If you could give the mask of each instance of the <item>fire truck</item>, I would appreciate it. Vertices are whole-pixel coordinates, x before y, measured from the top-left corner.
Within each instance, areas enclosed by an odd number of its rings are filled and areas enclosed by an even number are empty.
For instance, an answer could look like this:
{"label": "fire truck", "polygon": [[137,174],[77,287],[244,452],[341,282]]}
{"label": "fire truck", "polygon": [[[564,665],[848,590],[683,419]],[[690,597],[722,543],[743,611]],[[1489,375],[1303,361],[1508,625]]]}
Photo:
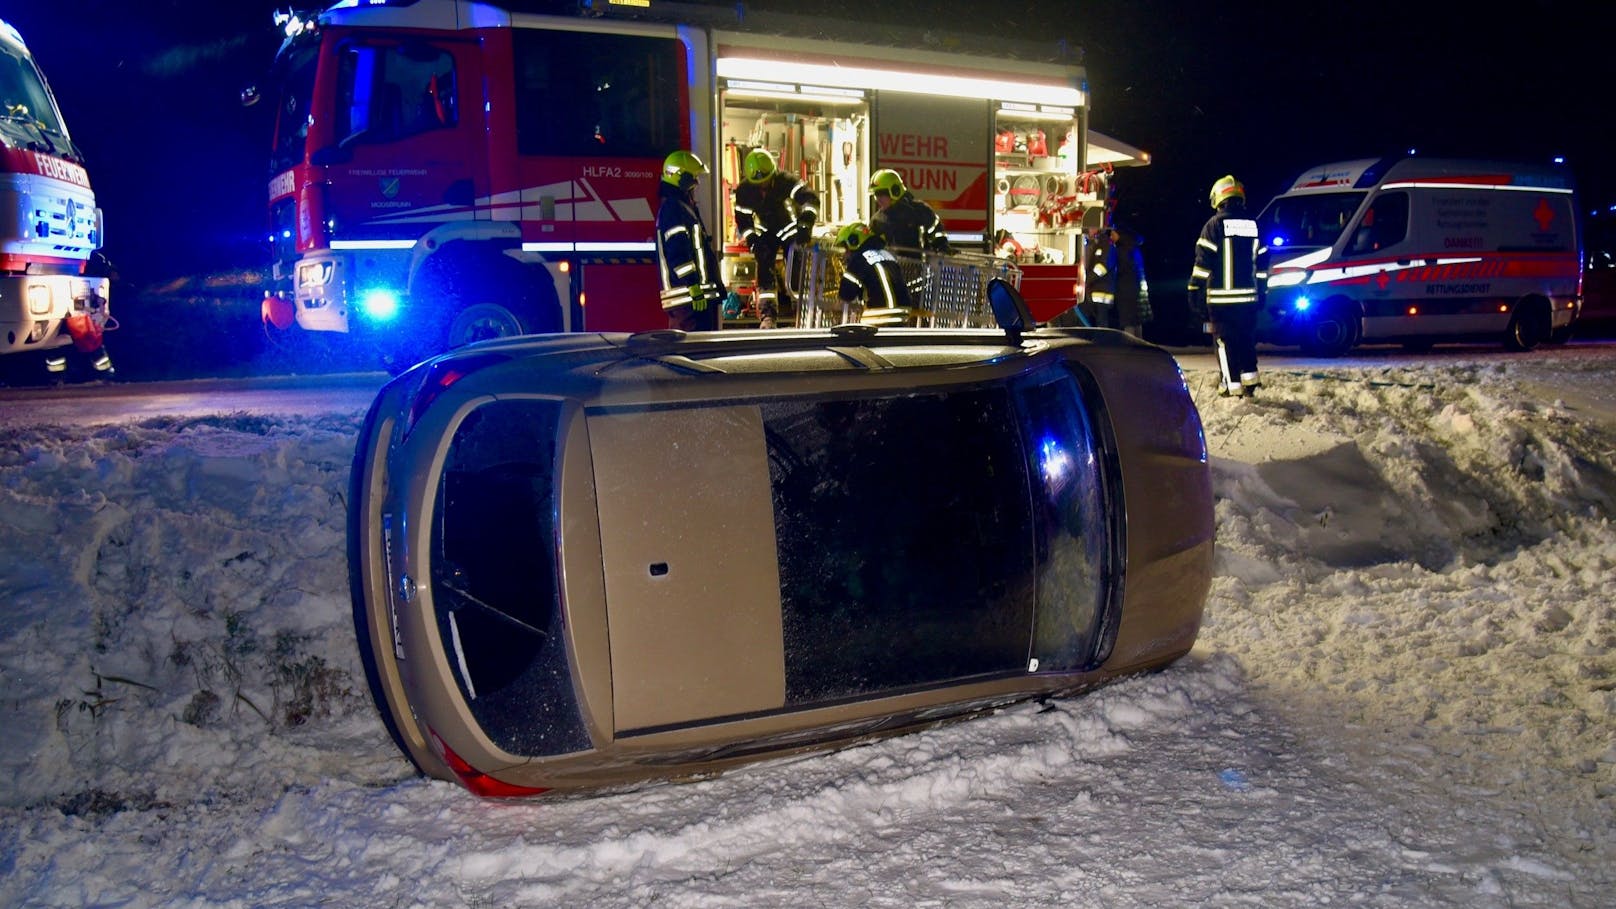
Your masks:
{"label": "fire truck", "polygon": [[347,0],[308,18],[289,17],[272,76],[276,123],[268,194],[273,268],[262,316],[270,327],[362,336],[395,365],[479,339],[529,332],[665,329],[653,238],[661,163],[673,149],[693,149],[714,171],[698,190],[705,219],[725,241],[726,273],[744,294],[750,259],[737,241],[729,200],[746,152],[762,147],[820,195],[820,231],[871,215],[866,181],[879,168],[897,169],[913,192],[937,210],[956,248],[1015,256],[1034,316],[1047,321],[1082,299],[1083,230],[1103,219],[1112,162],[1142,163],[1143,154],[1115,142],[1097,155],[1088,130],[1088,90],[1081,66],[998,53],[978,57],[916,39],[901,48],[829,38],[825,21],[745,10],[741,5],[552,3],[532,12],[513,0]]}
{"label": "fire truck", "polygon": [[87,353],[100,351],[102,332],[110,328],[109,277],[86,274],[88,265],[103,242],[102,220],[82,157],[69,136],[50,88],[18,31],[0,19],[0,187],[0,354],[42,354],[52,372],[67,368],[61,349],[74,344]]}

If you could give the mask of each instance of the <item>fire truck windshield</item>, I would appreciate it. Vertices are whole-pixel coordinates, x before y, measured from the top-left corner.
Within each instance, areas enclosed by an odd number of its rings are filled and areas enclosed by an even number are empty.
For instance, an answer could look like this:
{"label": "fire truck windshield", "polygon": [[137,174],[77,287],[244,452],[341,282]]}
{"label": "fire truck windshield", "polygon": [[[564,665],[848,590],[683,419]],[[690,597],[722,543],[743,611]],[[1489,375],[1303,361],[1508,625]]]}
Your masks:
{"label": "fire truck windshield", "polygon": [[1316,247],[1333,246],[1348,225],[1365,197],[1366,192],[1339,192],[1277,197],[1267,207],[1258,218],[1261,239],[1272,247]]}
{"label": "fire truck windshield", "polygon": [[278,173],[304,161],[307,135],[310,124],[310,111],[319,47],[317,42],[293,44],[277,60],[273,81],[277,91],[273,150],[270,173]]}
{"label": "fire truck windshield", "polygon": [[0,43],[0,110],[0,115],[7,121],[35,126],[60,138],[66,137],[45,83],[30,59],[8,44]]}

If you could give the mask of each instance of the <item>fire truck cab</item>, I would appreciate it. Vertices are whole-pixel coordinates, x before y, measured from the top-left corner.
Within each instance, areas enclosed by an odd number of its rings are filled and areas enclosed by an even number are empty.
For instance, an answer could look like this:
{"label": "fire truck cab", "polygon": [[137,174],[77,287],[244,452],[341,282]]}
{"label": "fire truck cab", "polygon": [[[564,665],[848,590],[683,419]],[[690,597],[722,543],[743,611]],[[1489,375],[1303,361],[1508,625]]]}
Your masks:
{"label": "fire truck cab", "polygon": [[[47,82],[17,30],[0,20],[0,354],[41,354],[51,372],[66,371],[66,361],[57,351],[77,342],[86,353],[99,351],[102,331],[110,327],[109,277],[86,274],[87,264],[103,242],[102,219],[81,154],[70,137]],[[110,360],[103,355],[95,363],[96,370],[110,373]]]}
{"label": "fire truck cab", "polygon": [[1417,349],[1441,341],[1500,337],[1510,349],[1525,350],[1551,339],[1566,337],[1579,312],[1579,244],[1571,174],[1563,167],[1486,161],[1408,157],[1343,161],[1309,169],[1259,214],[1258,273],[1266,276],[1259,332],[1263,341],[1298,345],[1310,355],[1339,356],[1361,342],[1398,342]]}
{"label": "fire truck cab", "polygon": [[[653,237],[660,164],[673,149],[693,149],[713,171],[698,190],[704,217],[726,244],[726,271],[745,293],[749,258],[738,244],[730,200],[746,152],[761,147],[820,196],[820,233],[871,215],[867,179],[878,168],[896,168],[914,193],[937,210],[955,247],[985,253],[1009,237],[1022,258],[1022,290],[1040,321],[1051,318],[1082,299],[1083,229],[1103,219],[1111,163],[1091,166],[1085,76],[1075,65],[796,37],[793,32],[825,32],[825,21],[734,10],[664,3],[632,13],[546,14],[518,11],[518,4],[435,0],[357,3],[347,0],[306,21],[291,19],[275,66],[276,118],[269,196],[274,288],[263,303],[266,323],[367,338],[397,365],[483,338],[536,332],[663,329]],[[1118,144],[1124,163],[1141,163],[1143,155]]]}

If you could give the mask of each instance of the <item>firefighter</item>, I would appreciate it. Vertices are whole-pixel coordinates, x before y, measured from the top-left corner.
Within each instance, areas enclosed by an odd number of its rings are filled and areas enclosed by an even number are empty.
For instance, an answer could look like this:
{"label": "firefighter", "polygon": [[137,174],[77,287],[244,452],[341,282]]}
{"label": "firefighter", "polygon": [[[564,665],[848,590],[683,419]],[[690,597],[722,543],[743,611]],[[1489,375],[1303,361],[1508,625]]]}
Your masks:
{"label": "firefighter", "polygon": [[892,310],[888,315],[907,322],[912,308],[911,301],[898,260],[887,248],[885,240],[864,223],[855,221],[844,226],[837,233],[836,240],[845,250],[843,274],[838,289],[838,297],[844,304],[853,305],[862,304],[866,310]]}
{"label": "firefighter", "polygon": [[1087,287],[1088,297],[1083,307],[1093,325],[1118,329],[1137,337],[1143,338],[1143,325],[1151,320],[1151,310],[1139,237],[1114,225],[1097,231],[1090,247],[1090,266]]}
{"label": "firefighter", "polygon": [[[69,367],[68,350],[76,353],[85,373],[93,379],[110,380],[115,377],[115,369],[102,339],[110,318],[106,310],[106,300],[92,294],[88,309],[71,313],[63,320],[63,330],[71,337],[72,345],[55,348],[46,354],[44,363],[47,373],[58,381],[66,377]],[[110,261],[101,250],[95,250],[82,271],[86,276],[113,278],[116,273]]]}
{"label": "firefighter", "polygon": [[1214,340],[1222,377],[1220,396],[1252,396],[1261,385],[1256,355],[1256,326],[1259,306],[1255,262],[1258,233],[1256,222],[1245,214],[1245,189],[1233,175],[1226,175],[1213,183],[1209,199],[1216,213],[1205,223],[1197,240],[1189,288],[1189,305]]}
{"label": "firefighter", "polygon": [[947,253],[951,251],[939,217],[929,206],[908,191],[900,175],[892,169],[881,169],[872,174],[869,185],[877,209],[870,222],[871,229],[884,238],[888,245],[899,248]]}
{"label": "firefighter", "polygon": [[705,163],[693,152],[681,150],[669,154],[664,163],[659,191],[661,201],[656,223],[656,244],[662,282],[661,305],[669,320],[670,328],[692,331],[716,330],[719,326],[719,308],[726,294],[712,237],[707,231],[695,204],[694,191],[699,177],[709,173]]}
{"label": "firefighter", "polygon": [[779,282],[776,272],[777,256],[792,244],[809,241],[817,216],[818,196],[799,180],[778,169],[772,155],[765,149],[757,148],[747,153],[742,166],[743,180],[733,192],[734,216],[739,238],[752,251],[756,264],[756,292],[761,329],[775,328],[778,315]]}

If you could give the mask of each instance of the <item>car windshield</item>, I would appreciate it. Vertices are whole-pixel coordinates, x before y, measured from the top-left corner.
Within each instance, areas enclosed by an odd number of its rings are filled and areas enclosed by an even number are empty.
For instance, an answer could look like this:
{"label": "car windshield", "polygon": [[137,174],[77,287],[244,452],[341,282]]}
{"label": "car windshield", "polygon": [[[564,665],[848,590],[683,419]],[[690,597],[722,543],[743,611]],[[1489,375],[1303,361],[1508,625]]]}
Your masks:
{"label": "car windshield", "polygon": [[1354,191],[1348,192],[1311,194],[1277,197],[1265,208],[1258,218],[1262,241],[1271,247],[1332,247],[1348,226],[1367,193]]}

